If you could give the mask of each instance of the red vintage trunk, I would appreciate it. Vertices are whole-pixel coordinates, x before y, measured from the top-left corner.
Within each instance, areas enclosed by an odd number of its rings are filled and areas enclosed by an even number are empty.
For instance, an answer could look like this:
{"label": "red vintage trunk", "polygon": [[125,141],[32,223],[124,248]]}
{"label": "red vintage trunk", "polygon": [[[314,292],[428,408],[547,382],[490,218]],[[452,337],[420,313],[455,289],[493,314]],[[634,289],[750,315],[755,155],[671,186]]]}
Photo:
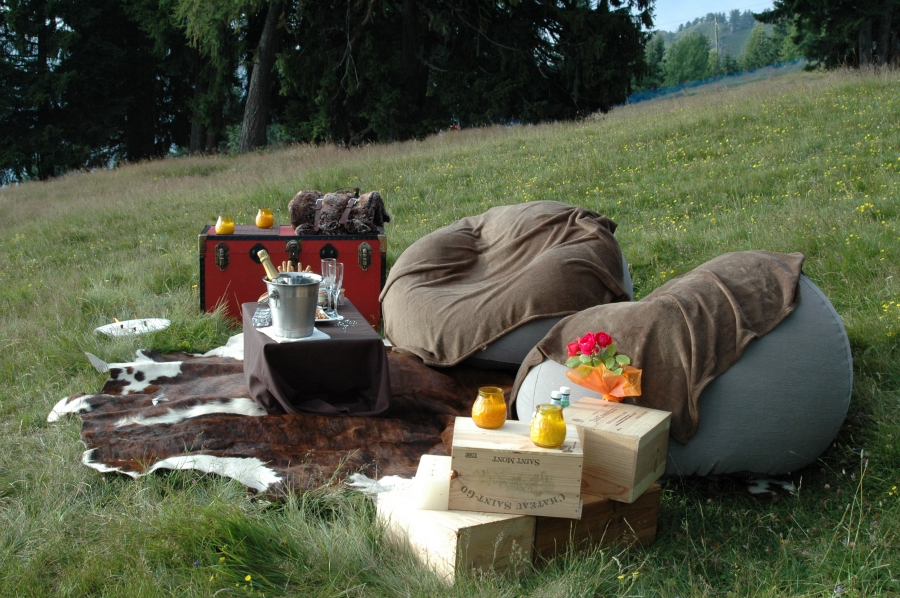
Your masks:
{"label": "red vintage trunk", "polygon": [[314,272],[320,273],[322,257],[332,257],[344,263],[344,294],[373,326],[377,326],[381,315],[381,307],[378,298],[385,281],[386,269],[386,239],[384,235],[337,235],[297,236],[291,226],[285,225],[263,230],[251,225],[237,225],[233,234],[217,236],[213,225],[207,225],[199,236],[200,308],[205,311],[214,311],[219,303],[224,303],[227,315],[240,320],[242,303],[255,301],[267,290],[263,278],[266,273],[255,254],[260,249],[266,249],[276,267],[284,261],[300,262],[303,268],[310,266]]}

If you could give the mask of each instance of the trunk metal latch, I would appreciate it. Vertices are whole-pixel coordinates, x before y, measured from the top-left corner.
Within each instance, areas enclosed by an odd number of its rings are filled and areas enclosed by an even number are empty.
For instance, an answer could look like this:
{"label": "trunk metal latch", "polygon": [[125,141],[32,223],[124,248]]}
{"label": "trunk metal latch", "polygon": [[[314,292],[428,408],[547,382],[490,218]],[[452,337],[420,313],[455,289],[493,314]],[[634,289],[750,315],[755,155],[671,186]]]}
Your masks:
{"label": "trunk metal latch", "polygon": [[372,248],[370,244],[366,242],[364,242],[359,245],[358,252],[358,263],[362,270],[366,271],[372,262]]}
{"label": "trunk metal latch", "polygon": [[285,249],[292,264],[295,268],[299,265],[299,256],[302,250],[302,242],[297,239],[287,241],[286,245],[286,249]]}
{"label": "trunk metal latch", "polygon": [[227,267],[229,263],[229,248],[226,242],[219,242],[215,248],[215,262],[219,269],[224,271]]}

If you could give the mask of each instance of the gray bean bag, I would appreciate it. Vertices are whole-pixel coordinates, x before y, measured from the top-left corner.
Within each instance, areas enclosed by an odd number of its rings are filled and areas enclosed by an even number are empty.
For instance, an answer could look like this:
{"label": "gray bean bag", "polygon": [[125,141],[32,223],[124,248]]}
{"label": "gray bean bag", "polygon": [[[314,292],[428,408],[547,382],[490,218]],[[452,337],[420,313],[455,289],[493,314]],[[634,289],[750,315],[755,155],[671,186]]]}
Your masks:
{"label": "gray bean bag", "polygon": [[[700,420],[698,432],[684,445],[670,440],[666,475],[757,474],[784,474],[806,466],[822,454],[837,434],[848,410],[852,385],[852,359],[846,331],[836,311],[818,287],[802,275],[798,282],[801,299],[795,310],[768,334],[749,343],[740,358],[727,370],[704,389],[699,398]],[[550,360],[546,360],[528,372],[518,391],[516,409],[519,419],[530,419],[535,403],[548,402],[550,392],[564,385],[572,387],[572,401],[597,393],[571,383],[565,375],[566,367]]]}
{"label": "gray bean bag", "polygon": [[[558,316],[529,321],[491,343],[467,359],[464,363],[483,369],[493,369],[517,371],[528,352],[542,339],[553,326],[565,316]],[[630,299],[633,299],[633,283],[624,254],[622,260],[624,287]]]}
{"label": "gray bean bag", "polygon": [[614,236],[616,222],[589,210],[554,201],[539,201],[507,206],[497,206],[480,215],[464,218],[422,237],[405,250],[392,267],[381,295],[385,336],[394,344],[394,350],[418,355],[427,366],[455,366],[529,322],[574,314],[595,305],[629,301],[621,250]]}

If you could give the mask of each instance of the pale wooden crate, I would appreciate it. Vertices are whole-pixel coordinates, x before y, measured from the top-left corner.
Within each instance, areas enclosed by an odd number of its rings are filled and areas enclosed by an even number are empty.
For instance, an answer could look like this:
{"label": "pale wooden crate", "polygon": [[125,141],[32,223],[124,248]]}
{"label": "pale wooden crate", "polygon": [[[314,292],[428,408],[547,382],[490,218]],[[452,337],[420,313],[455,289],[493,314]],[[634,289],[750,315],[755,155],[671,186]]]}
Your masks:
{"label": "pale wooden crate", "polygon": [[377,495],[377,515],[391,540],[410,549],[420,563],[433,571],[447,583],[453,583],[458,572],[467,569],[486,571],[492,569],[500,573],[519,574],[532,560],[532,545],[536,519],[530,516],[461,511],[439,511],[410,508],[412,497],[409,492],[393,491]]}
{"label": "pale wooden crate", "polygon": [[578,426],[584,433],[584,468],[581,488],[585,493],[602,496],[625,502],[633,502],[652,484],[658,480],[665,470],[671,413],[623,403],[616,403],[586,396],[563,410],[565,420]]}
{"label": "pale wooden crate", "polygon": [[567,437],[562,447],[555,449],[539,448],[530,440],[530,422],[507,421],[502,428],[495,430],[479,429],[469,417],[457,417],[455,424],[452,446],[452,475],[449,504],[450,510],[459,510],[575,518],[581,518],[581,488],[583,453],[582,440],[576,427],[567,424]]}
{"label": "pale wooden crate", "polygon": [[583,505],[582,518],[578,520],[552,517],[536,517],[533,552],[535,564],[560,554],[570,547],[581,549],[596,545],[607,547],[618,544],[648,546],[656,540],[661,491],[660,484],[653,484],[633,503],[624,503],[604,497],[582,494]]}

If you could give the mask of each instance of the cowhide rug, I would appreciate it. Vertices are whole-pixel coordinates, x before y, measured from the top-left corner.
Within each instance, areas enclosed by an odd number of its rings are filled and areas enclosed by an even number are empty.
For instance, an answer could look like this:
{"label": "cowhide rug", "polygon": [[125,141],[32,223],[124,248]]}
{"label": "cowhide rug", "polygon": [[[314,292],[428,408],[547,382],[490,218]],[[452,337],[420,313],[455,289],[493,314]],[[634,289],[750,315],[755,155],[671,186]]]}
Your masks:
{"label": "cowhide rug", "polygon": [[164,355],[140,350],[134,362],[107,364],[89,354],[92,363],[100,370],[109,369],[109,378],[97,394],[76,394],[59,401],[47,418],[51,423],[65,414],[78,414],[82,420],[83,464],[103,472],[116,472],[136,478],[161,469],[192,469],[232,477],[254,491],[280,495],[289,490],[311,489],[359,473],[375,478],[390,475],[413,477],[422,454],[449,455],[454,417],[470,414],[479,386],[500,385],[508,392],[513,380],[509,373],[460,367],[437,370],[427,367],[417,357],[388,352],[393,403],[387,412],[378,418],[338,417],[305,414],[291,415],[269,415],[250,398],[242,367],[242,343],[239,336],[232,338],[227,346],[199,357],[182,353]]}

